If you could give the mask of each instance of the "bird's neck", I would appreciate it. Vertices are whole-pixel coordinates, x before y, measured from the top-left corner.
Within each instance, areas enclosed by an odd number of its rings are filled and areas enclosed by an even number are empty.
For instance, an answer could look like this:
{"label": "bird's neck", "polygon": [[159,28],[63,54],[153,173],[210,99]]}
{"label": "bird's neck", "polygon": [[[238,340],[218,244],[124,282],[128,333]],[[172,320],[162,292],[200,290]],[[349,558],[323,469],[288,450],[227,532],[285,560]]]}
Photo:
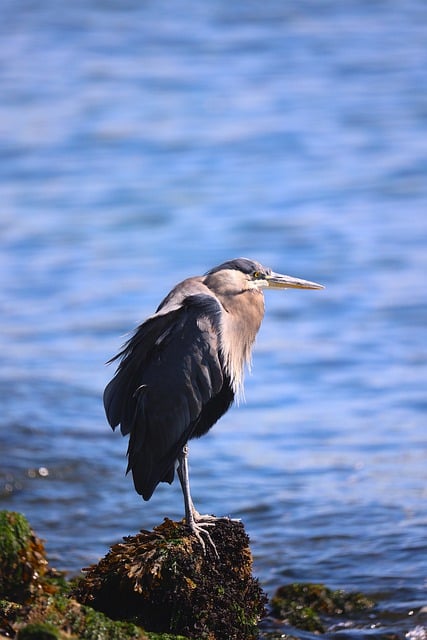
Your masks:
{"label": "bird's neck", "polygon": [[238,399],[243,397],[244,369],[246,365],[250,370],[252,348],[264,315],[264,297],[262,291],[252,290],[246,290],[237,295],[223,296],[221,301],[225,310],[222,317],[221,348],[225,367],[231,381],[232,388]]}

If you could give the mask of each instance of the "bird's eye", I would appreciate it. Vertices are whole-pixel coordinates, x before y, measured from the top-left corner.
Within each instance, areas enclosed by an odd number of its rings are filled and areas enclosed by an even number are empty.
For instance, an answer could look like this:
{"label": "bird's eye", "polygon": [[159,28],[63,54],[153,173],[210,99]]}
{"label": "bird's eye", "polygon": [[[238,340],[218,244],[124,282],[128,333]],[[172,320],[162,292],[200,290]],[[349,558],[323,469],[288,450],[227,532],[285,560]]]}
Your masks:
{"label": "bird's eye", "polygon": [[257,279],[261,278],[262,275],[260,271],[254,271],[253,274],[253,278]]}

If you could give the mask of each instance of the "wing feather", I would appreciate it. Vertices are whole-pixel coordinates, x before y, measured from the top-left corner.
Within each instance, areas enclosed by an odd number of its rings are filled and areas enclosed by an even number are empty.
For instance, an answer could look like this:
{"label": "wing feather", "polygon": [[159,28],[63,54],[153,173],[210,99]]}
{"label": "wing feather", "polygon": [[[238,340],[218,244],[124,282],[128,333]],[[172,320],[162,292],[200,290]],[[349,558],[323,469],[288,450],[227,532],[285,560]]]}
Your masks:
{"label": "wing feather", "polygon": [[229,380],[223,375],[220,344],[221,327],[220,322],[221,306],[214,296],[202,293],[188,296],[177,306],[171,306],[171,311],[165,312],[162,308],[139,327],[118,356],[121,360],[115,375],[106,388],[104,394],[104,406],[110,425],[114,428],[120,424],[123,435],[130,434],[128,453],[128,471],[132,470],[136,490],[148,501],[159,481],[172,482],[174,475],[174,465],[179,452],[188,440],[195,435],[201,435],[197,431],[199,423],[203,423],[204,433],[219,418],[223,411],[206,414],[206,408],[223,406],[215,400],[227,385],[227,409],[232,400],[229,396]]}

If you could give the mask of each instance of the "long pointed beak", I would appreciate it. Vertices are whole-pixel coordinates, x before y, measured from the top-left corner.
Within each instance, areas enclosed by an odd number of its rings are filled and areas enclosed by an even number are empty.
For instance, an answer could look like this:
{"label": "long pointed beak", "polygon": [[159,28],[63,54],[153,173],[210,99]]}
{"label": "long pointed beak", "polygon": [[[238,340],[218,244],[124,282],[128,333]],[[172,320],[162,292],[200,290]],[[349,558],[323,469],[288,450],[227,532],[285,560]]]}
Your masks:
{"label": "long pointed beak", "polygon": [[272,272],[272,273],[266,276],[266,279],[270,288],[279,289],[295,288],[306,289],[324,289],[323,285],[313,282],[293,277]]}

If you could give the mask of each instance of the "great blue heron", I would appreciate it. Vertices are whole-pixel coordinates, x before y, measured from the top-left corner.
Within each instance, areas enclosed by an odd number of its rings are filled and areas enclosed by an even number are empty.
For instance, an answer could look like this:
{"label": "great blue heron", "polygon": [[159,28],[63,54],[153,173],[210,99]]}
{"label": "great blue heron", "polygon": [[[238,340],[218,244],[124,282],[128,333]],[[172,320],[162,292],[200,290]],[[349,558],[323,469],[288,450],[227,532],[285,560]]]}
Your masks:
{"label": "great blue heron", "polygon": [[172,483],[176,466],[184,497],[186,522],[204,548],[203,534],[210,538],[205,528],[212,516],[201,516],[194,507],[190,492],[187,458],[189,440],[204,435],[229,408],[237,394],[242,391],[244,367],[250,361],[252,346],[264,315],[264,288],[279,289],[295,288],[322,289],[323,285],[275,273],[257,262],[239,257],[215,267],[202,276],[191,277],[178,284],[161,303],[154,314],[139,326],[119,354],[111,360],[121,359],[116,372],[104,391],[104,406],[109,423],[113,429],[120,424],[122,435],[130,434],[127,472],[131,470],[136,490],[145,500],[149,500],[160,481]]}

